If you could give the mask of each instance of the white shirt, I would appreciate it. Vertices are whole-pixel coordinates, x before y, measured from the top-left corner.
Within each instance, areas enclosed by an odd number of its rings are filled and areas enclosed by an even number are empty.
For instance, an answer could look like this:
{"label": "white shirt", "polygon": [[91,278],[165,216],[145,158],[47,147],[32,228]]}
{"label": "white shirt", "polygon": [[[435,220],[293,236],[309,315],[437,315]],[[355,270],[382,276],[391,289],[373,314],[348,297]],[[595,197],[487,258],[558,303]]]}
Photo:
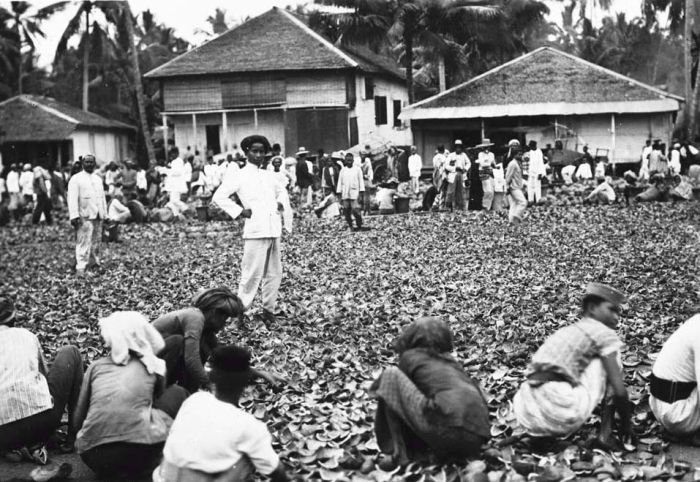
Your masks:
{"label": "white shirt", "polygon": [[528,154],[529,154],[529,167],[527,175],[529,180],[537,180],[538,176],[546,176],[546,171],[544,163],[544,159],[542,151],[538,148],[539,149],[530,150]]}
{"label": "white shirt", "polygon": [[338,181],[337,192],[341,197],[342,200],[350,199],[355,200],[359,198],[359,193],[365,191],[364,181],[361,168],[357,166],[351,167],[344,167],[340,172]]}
{"label": "white shirt", "polygon": [[10,171],[7,175],[6,184],[7,182],[7,189],[10,194],[16,193],[20,193],[19,173],[16,171]]}
{"label": "white shirt", "polygon": [[647,162],[652,151],[652,146],[645,146],[642,151],[642,162],[645,160],[647,160]]}
{"label": "white shirt", "polygon": [[582,162],[579,166],[576,171],[576,177],[580,179],[590,179],[593,177],[591,172],[590,165],[586,162]]}
{"label": "white shirt", "polygon": [[234,405],[219,400],[211,393],[200,391],[190,396],[182,405],[173,423],[163,450],[163,456],[166,461],[178,467],[196,470],[211,474],[223,472],[235,465],[243,456],[247,456],[260,474],[268,475],[275,471],[279,464],[279,459],[271,444],[271,436],[265,424]]}
{"label": "white shirt", "polygon": [[69,215],[69,219],[81,218],[94,219],[98,218],[105,219],[107,210],[102,178],[95,173],[89,174],[85,171],[81,171],[70,178],[68,186],[67,200]]}
{"label": "white shirt", "polygon": [[187,183],[185,168],[183,160],[178,157],[171,161],[170,167],[167,172],[167,176],[165,184],[165,190],[172,193],[183,193],[187,192],[187,188],[186,181]]}
{"label": "white shirt", "polygon": [[416,154],[411,154],[408,159],[408,165],[409,173],[410,177],[420,177],[422,165],[422,160],[420,155]]}
{"label": "white shirt", "polygon": [[471,166],[471,162],[467,154],[463,152],[459,154],[454,152],[449,154],[445,163],[445,169],[448,173],[447,179],[448,183],[454,183],[456,176],[456,169],[461,169],[463,173],[469,170]]}
{"label": "white shirt", "polygon": [[595,171],[595,176],[596,178],[600,178],[605,177],[605,163],[601,161],[596,164]]}
{"label": "white shirt", "polygon": [[[212,201],[234,219],[240,215],[243,209],[250,209],[252,214],[250,218],[246,219],[242,239],[277,238],[281,236],[281,217],[277,204],[283,201],[282,194],[284,190],[272,172],[258,168],[250,162],[243,168],[238,170],[236,175],[226,176],[213,196]],[[233,194],[237,194],[244,208],[242,208],[230,198]]]}
{"label": "white shirt", "polygon": [[669,167],[673,174],[680,174],[681,167],[680,158],[680,151],[677,149],[672,149],[670,155]]}
{"label": "white shirt", "polygon": [[107,218],[113,221],[122,221],[122,219],[127,218],[131,215],[130,209],[123,205],[118,199],[114,198],[109,204],[107,214]]}
{"label": "white shirt", "polygon": [[0,326],[0,394],[0,426],[45,411],[53,406],[46,378],[42,373],[46,373],[46,368],[38,339],[34,334],[23,328]]}
{"label": "white shirt", "polygon": [[23,195],[33,195],[34,191],[33,186],[34,176],[33,172],[29,171],[23,171],[19,178],[19,183],[21,187],[21,191]]}
{"label": "white shirt", "polygon": [[498,164],[493,168],[494,184],[494,192],[505,192],[505,175],[504,170],[502,164]]}
{"label": "white shirt", "polygon": [[700,314],[697,314],[686,321],[672,334],[663,346],[654,364],[652,371],[657,377],[672,381],[684,381],[689,382],[698,381],[698,374],[700,374],[700,355],[700,340]]}
{"label": "white shirt", "polygon": [[442,172],[445,163],[447,158],[446,155],[438,152],[434,156],[432,161],[433,163],[433,168],[438,170],[438,172]]}
{"label": "white shirt", "polygon": [[147,190],[148,186],[146,174],[146,171],[140,168],[137,172],[136,181],[137,189],[142,190]]}
{"label": "white shirt", "polygon": [[589,194],[588,199],[591,199],[600,193],[603,193],[609,202],[614,202],[616,198],[615,192],[611,185],[606,182],[602,182]]}
{"label": "white shirt", "polygon": [[564,167],[563,166],[561,173],[564,180],[566,184],[570,184],[573,183],[573,177],[576,171],[576,167],[573,165],[568,165]]}

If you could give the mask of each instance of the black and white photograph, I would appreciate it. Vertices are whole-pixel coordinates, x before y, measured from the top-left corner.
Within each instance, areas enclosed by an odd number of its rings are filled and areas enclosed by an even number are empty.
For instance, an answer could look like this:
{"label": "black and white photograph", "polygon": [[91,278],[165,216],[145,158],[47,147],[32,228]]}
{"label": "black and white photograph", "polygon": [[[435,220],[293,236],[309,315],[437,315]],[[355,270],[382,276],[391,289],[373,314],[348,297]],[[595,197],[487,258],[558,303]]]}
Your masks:
{"label": "black and white photograph", "polygon": [[437,482],[700,481],[700,0],[0,0],[0,482],[86,481],[173,482]]}

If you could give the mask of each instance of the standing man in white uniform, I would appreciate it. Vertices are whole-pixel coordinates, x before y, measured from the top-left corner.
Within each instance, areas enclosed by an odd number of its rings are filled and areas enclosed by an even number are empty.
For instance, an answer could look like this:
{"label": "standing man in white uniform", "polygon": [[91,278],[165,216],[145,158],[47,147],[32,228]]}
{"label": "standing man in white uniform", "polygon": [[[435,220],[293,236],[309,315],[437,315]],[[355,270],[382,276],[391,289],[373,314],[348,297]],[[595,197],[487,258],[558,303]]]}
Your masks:
{"label": "standing man in white uniform", "polygon": [[[260,168],[266,154],[271,150],[269,142],[264,136],[255,135],[244,138],[240,145],[247,157],[248,163],[234,176],[226,176],[211,200],[234,219],[240,216],[246,219],[243,232],[244,246],[238,295],[247,310],[251,306],[262,281],[263,322],[268,323],[275,323],[275,308],[282,277],[280,242],[282,227],[282,218],[284,189],[278,181],[274,173]],[[229,198],[236,193],[243,207]]]}

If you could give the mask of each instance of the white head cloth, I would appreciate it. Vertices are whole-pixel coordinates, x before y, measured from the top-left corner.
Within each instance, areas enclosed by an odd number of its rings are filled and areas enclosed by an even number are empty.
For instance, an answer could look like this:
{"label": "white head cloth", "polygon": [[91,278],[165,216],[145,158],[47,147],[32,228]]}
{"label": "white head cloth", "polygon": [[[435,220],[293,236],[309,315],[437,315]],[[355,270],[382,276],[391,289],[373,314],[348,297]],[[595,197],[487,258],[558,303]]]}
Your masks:
{"label": "white head cloth", "polygon": [[115,364],[122,365],[127,364],[131,357],[131,352],[135,353],[150,374],[156,374],[164,376],[166,368],[164,360],[158,358],[156,354],[164,348],[165,344],[161,335],[149,322],[145,316],[137,312],[131,311],[119,311],[99,320],[100,331],[106,345],[110,350],[110,357]]}

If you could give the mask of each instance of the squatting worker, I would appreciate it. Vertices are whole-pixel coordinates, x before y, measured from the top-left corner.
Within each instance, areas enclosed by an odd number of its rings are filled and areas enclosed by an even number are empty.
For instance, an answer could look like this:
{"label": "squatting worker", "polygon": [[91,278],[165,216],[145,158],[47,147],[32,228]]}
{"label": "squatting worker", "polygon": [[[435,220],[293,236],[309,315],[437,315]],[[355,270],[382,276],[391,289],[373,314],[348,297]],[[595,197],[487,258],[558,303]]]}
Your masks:
{"label": "squatting worker", "polygon": [[83,274],[89,263],[99,265],[99,255],[102,232],[102,222],[106,218],[107,208],[102,178],[95,173],[96,161],[94,155],[89,154],[83,157],[83,170],[71,177],[68,186],[68,208],[70,222],[77,232],[76,243],[76,273]]}
{"label": "squatting worker", "polygon": [[[263,322],[275,322],[275,308],[282,277],[282,271],[280,247],[284,190],[273,173],[260,168],[266,153],[270,151],[270,144],[264,136],[252,135],[242,140],[241,147],[249,160],[236,176],[227,176],[214,194],[212,201],[234,219],[240,215],[246,219],[243,232],[244,246],[238,295],[247,310],[251,306],[262,281]],[[236,193],[243,207],[229,198]]]}
{"label": "squatting worker", "polygon": [[[632,436],[631,412],[618,354],[622,343],[615,330],[619,320],[619,308],[626,301],[623,294],[610,286],[590,282],[582,301],[583,317],[577,322],[559,329],[548,338],[535,354],[528,368],[527,378],[514,397],[513,406],[517,421],[531,436],[567,436],[576,431],[588,421],[596,407],[602,402],[601,425],[598,444],[608,448],[617,446],[612,432],[615,408],[620,416],[622,434],[627,438]],[[614,405],[605,400],[607,388],[611,389]]]}
{"label": "squatting worker", "polygon": [[650,381],[650,392],[649,404],[656,418],[666,431],[677,436],[689,436],[693,445],[697,445],[700,438],[700,413],[697,383],[700,372],[700,314],[696,314],[681,325],[664,344],[654,364]]}

